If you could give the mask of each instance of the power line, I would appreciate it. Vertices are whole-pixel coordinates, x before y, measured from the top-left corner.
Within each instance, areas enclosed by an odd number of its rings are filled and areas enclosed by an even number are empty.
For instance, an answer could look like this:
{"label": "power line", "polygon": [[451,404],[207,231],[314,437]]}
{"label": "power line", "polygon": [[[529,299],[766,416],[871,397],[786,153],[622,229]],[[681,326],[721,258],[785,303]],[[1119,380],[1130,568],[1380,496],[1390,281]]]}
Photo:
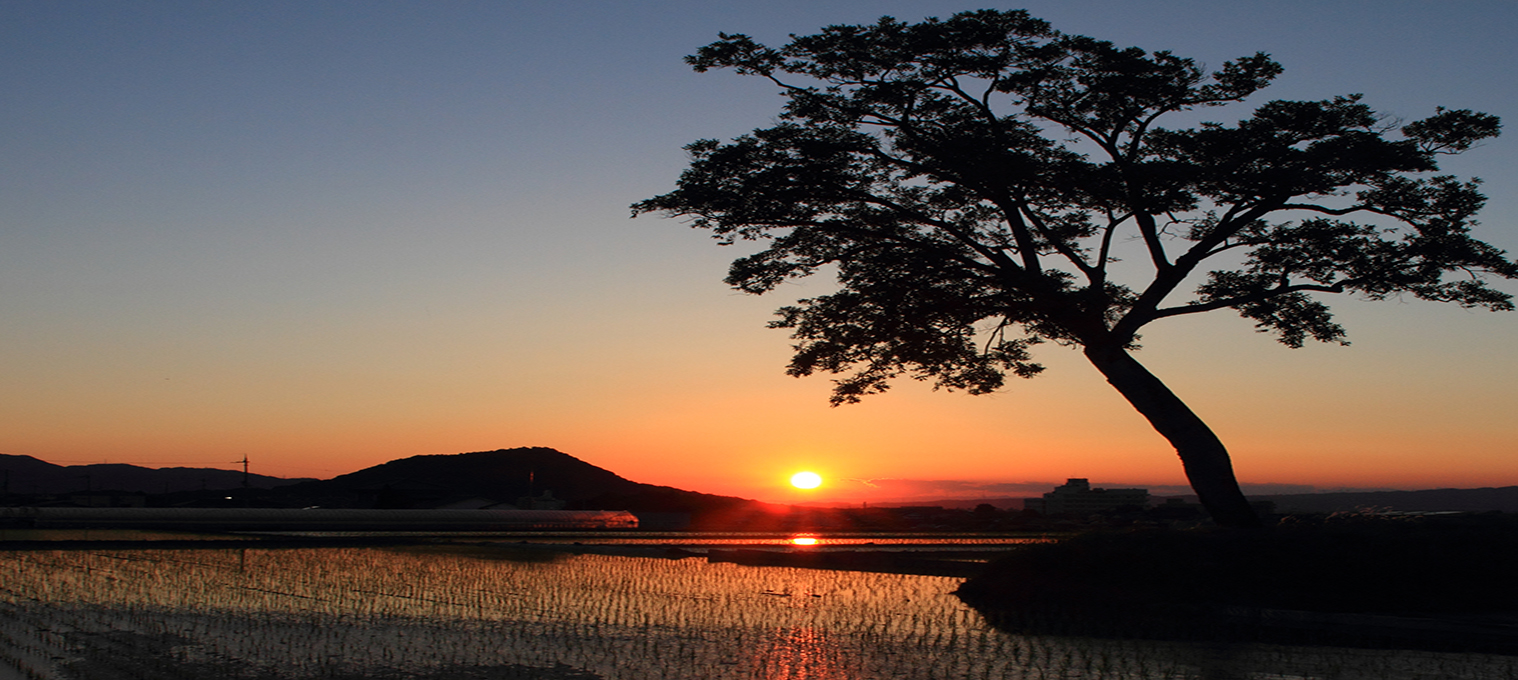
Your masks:
{"label": "power line", "polygon": [[76,464],[119,464],[140,466],[145,465],[193,465],[202,467],[211,465],[234,464],[241,464],[244,460],[226,461],[133,461],[122,462],[102,461],[98,459],[54,459],[43,461],[57,464],[63,463]]}

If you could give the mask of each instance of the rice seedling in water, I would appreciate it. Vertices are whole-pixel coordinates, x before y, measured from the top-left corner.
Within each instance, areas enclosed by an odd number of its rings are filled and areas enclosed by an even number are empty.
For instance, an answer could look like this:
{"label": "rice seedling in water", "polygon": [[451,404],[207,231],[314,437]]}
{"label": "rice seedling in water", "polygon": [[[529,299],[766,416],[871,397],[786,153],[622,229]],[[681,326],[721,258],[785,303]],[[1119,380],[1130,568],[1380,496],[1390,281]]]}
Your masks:
{"label": "rice seedling in water", "polygon": [[831,679],[898,678],[1120,678],[1138,680],[1258,674],[1308,678],[1510,678],[1518,674],[1511,657],[1246,645],[1200,647],[1179,643],[1012,635],[996,631],[950,594],[959,582],[939,577],[743,566],[726,563],[589,555],[545,559],[494,548],[454,552],[438,549],[248,549],[236,550],[0,551],[0,663],[41,678],[257,678],[261,679],[538,677],[572,679],[710,678]]}

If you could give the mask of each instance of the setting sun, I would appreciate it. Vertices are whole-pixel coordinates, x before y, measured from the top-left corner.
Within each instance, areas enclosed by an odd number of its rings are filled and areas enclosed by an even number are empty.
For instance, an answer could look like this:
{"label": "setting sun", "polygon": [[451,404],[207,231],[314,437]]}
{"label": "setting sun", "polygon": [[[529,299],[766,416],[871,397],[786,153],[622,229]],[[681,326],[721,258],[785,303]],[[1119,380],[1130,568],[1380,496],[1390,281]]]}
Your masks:
{"label": "setting sun", "polygon": [[822,484],[822,477],[816,473],[808,471],[803,471],[795,473],[790,479],[790,483],[797,488],[802,489],[814,489],[818,487]]}

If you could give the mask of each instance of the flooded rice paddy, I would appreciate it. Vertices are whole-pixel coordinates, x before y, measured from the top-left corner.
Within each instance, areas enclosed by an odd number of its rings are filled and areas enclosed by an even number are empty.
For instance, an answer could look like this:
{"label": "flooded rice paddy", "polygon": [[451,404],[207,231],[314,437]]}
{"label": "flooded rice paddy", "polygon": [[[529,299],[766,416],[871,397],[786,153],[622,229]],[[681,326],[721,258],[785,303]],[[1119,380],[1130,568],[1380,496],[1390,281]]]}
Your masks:
{"label": "flooded rice paddy", "polygon": [[[477,532],[457,531],[446,534],[453,540],[472,539],[477,542],[534,546],[560,546],[575,545],[629,547],[672,547],[699,553],[711,549],[789,549],[795,546],[807,546],[814,551],[850,551],[969,552],[974,551],[999,552],[1015,546],[1048,541],[1044,535],[958,534],[932,533],[810,533],[738,532],[663,532],[589,531],[564,534],[524,531],[483,531]],[[397,538],[438,536],[436,532],[371,531],[363,532],[261,532],[260,536],[318,538]]]}
{"label": "flooded rice paddy", "polygon": [[1012,635],[993,629],[952,594],[957,578],[744,566],[696,558],[676,559],[564,553],[490,545],[398,548],[42,550],[0,551],[0,678],[89,679],[255,678],[268,680],[334,678],[505,678],[606,679],[753,678],[780,680],[1118,678],[1140,680],[1178,678],[1472,678],[1518,678],[1518,657],[1248,644],[1229,645]]}

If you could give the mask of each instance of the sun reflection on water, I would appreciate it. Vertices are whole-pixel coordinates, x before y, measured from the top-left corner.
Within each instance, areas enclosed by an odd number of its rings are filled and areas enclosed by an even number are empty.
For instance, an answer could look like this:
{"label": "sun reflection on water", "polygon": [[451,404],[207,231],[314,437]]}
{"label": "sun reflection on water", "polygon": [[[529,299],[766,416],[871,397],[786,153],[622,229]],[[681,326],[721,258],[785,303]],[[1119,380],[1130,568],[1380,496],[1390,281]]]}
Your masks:
{"label": "sun reflection on water", "polygon": [[809,626],[785,629],[776,629],[753,663],[753,667],[760,672],[759,677],[769,680],[843,680],[852,676],[846,672],[841,652],[822,630]]}

